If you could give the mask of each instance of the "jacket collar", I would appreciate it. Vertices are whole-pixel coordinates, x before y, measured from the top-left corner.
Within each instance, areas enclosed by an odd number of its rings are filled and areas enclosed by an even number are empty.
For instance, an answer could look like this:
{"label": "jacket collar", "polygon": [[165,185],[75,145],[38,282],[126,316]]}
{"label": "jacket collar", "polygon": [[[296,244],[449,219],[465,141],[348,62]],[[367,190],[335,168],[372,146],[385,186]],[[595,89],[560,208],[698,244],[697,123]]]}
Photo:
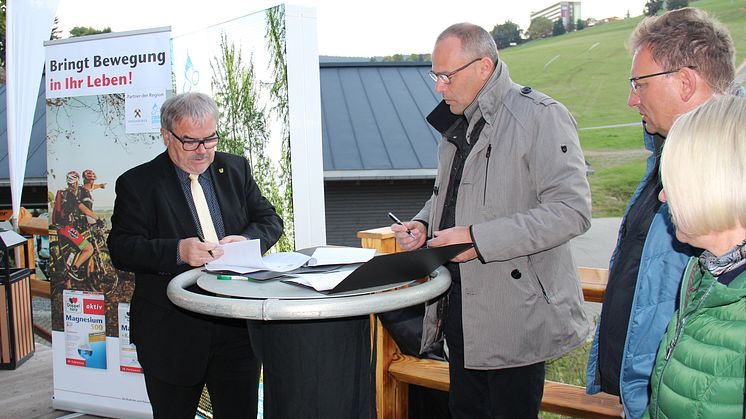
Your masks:
{"label": "jacket collar", "polygon": [[509,76],[509,71],[507,66],[502,60],[498,60],[492,74],[478,94],[474,101],[466,108],[465,113],[467,119],[471,122],[482,117],[489,122],[493,121],[497,113],[498,108],[502,106],[504,97],[513,83]]}
{"label": "jacket collar", "polygon": [[[502,60],[498,60],[496,67],[491,76],[477,95],[474,101],[465,108],[464,117],[469,121],[483,117],[489,123],[493,122],[499,108],[502,104],[503,99],[512,84],[507,66]],[[431,113],[426,118],[429,123],[439,132],[443,134],[463,116],[451,113],[448,105],[442,100]]]}

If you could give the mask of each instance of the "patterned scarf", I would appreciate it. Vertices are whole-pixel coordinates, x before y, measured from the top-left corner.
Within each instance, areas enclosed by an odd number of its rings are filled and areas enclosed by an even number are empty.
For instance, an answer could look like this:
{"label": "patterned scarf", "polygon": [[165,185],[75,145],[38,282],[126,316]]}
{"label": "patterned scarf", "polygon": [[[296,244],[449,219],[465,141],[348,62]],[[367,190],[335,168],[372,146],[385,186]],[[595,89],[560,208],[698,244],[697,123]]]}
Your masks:
{"label": "patterned scarf", "polygon": [[746,264],[746,240],[745,240],[734,247],[722,256],[718,257],[713,254],[705,249],[699,258],[700,265],[714,276],[718,277],[728,272],[738,268]]}

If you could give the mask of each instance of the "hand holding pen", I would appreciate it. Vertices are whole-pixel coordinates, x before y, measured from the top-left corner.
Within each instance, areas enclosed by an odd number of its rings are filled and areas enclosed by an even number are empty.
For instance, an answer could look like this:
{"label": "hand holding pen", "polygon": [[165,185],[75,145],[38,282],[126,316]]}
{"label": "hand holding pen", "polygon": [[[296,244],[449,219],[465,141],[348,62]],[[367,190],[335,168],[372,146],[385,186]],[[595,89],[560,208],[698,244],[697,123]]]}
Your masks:
{"label": "hand holding pen", "polygon": [[[212,251],[213,250],[207,250],[207,251],[211,257],[214,257],[214,255]],[[200,236],[198,236],[200,242],[205,243],[205,240]]]}
{"label": "hand holding pen", "polygon": [[201,266],[224,255],[224,250],[214,243],[206,242],[201,238],[197,236],[179,240],[177,247],[178,256],[181,261],[193,267]]}
{"label": "hand holding pen", "polygon": [[390,213],[387,215],[393,220],[395,224],[391,226],[396,235],[396,239],[401,249],[408,251],[420,248],[425,243],[426,237],[425,224],[416,221],[403,223],[394,214]]}
{"label": "hand holding pen", "polygon": [[393,213],[389,212],[388,211],[388,216],[397,224],[401,226],[406,228],[406,231],[409,236],[414,239],[415,237],[411,230],[404,225]]}

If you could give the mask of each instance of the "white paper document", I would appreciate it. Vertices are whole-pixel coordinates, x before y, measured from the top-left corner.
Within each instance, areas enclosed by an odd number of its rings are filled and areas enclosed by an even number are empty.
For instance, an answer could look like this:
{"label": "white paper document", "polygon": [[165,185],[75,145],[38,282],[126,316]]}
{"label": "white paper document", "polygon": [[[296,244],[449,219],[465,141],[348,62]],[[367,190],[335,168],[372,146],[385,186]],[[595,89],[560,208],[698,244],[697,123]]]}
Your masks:
{"label": "white paper document", "polygon": [[332,271],[319,273],[306,273],[294,275],[292,278],[284,280],[284,282],[290,282],[313,288],[314,289],[321,292],[330,290],[334,288],[355,270],[359,266],[355,265],[352,265]]}
{"label": "white paper document", "polygon": [[309,266],[365,263],[374,257],[376,250],[374,249],[344,247],[320,247],[315,250],[308,263]]}
{"label": "white paper document", "polygon": [[207,269],[213,271],[226,270],[243,273],[249,273],[263,270],[279,272],[287,272],[298,268],[309,262],[310,256],[295,252],[278,252],[269,254],[263,258],[261,254],[260,240],[255,239],[224,244],[220,246],[224,251],[224,255],[217,259],[204,265]]}

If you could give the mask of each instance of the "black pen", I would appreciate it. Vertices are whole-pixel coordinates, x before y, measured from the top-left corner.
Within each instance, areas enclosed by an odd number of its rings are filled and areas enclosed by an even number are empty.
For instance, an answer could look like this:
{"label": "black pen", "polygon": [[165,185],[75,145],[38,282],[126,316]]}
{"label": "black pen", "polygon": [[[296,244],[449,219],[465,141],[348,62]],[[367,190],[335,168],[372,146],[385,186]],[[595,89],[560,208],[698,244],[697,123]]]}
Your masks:
{"label": "black pen", "polygon": [[[388,216],[397,224],[401,226],[405,226],[403,224],[393,213],[389,212],[388,211]],[[407,233],[410,237],[415,238],[413,234],[409,228],[407,228]]]}
{"label": "black pen", "polygon": [[[204,239],[200,236],[198,236],[198,237],[200,241],[200,242],[205,243]],[[207,250],[210,256],[213,257],[214,257],[214,256],[211,250]]]}

